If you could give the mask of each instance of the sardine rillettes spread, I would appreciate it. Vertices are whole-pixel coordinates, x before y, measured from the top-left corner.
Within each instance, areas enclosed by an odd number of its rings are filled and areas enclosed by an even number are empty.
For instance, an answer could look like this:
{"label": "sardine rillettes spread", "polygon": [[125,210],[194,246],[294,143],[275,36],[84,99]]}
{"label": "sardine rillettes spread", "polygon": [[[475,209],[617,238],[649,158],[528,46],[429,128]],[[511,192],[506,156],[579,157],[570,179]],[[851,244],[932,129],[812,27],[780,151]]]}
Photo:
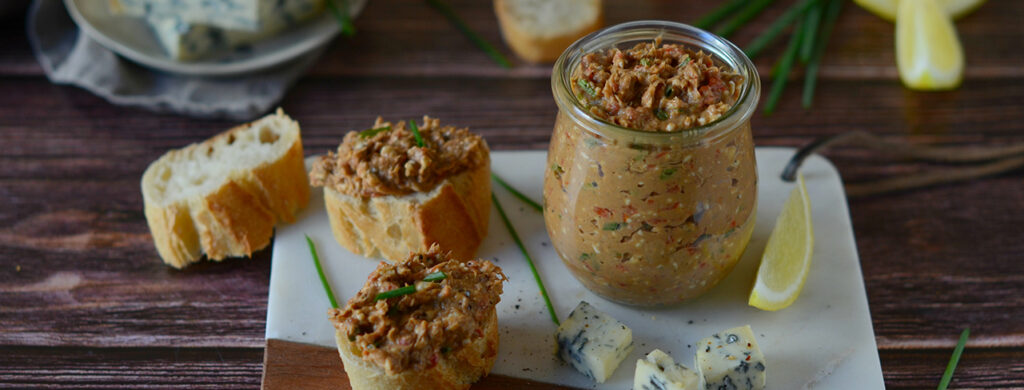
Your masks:
{"label": "sardine rillettes spread", "polygon": [[[607,298],[629,304],[652,305],[673,303],[696,297],[714,286],[732,270],[750,239],[756,208],[756,168],[749,119],[713,135],[688,134],[727,116],[739,100],[745,79],[709,54],[655,39],[624,50],[615,48],[583,54],[569,81],[574,97],[590,116],[626,129],[608,133],[586,127],[561,108],[552,136],[544,187],[545,221],[554,246],[569,269],[587,288]],[[664,141],[653,141],[643,135],[663,135]]]}

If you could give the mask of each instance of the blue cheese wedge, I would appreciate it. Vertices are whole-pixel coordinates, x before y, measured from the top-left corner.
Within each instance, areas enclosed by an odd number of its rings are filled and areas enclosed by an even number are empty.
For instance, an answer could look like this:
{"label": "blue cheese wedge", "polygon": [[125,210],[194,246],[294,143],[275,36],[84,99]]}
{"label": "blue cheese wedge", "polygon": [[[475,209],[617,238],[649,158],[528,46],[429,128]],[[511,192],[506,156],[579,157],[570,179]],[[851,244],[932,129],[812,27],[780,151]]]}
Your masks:
{"label": "blue cheese wedge", "polygon": [[[190,22],[187,13],[173,16],[150,16],[145,18],[169,57],[179,60],[194,60],[214,54],[224,54],[252,43],[290,27],[315,15],[321,10],[324,4],[322,0],[284,0],[279,2],[281,8],[279,12],[262,17],[260,27],[255,30],[224,28],[215,25]],[[219,4],[215,0],[210,4]],[[118,0],[124,2],[129,0]]]}
{"label": "blue cheese wedge", "polygon": [[150,19],[171,19],[190,24],[200,24],[212,27],[253,32],[262,32],[293,23],[320,12],[324,7],[324,0],[114,0],[110,0],[111,13]]}
{"label": "blue cheese wedge", "polygon": [[726,389],[731,390],[763,390],[766,382],[766,364],[764,356],[760,350],[750,326],[747,325],[722,331],[700,341],[696,356],[696,364],[705,384],[704,388],[710,390]]}
{"label": "blue cheese wedge", "polygon": [[633,390],[700,390],[700,378],[696,372],[681,364],[677,364],[672,357],[660,350],[656,349],[643,358],[637,361],[635,373]]}
{"label": "blue cheese wedge", "polygon": [[586,302],[581,302],[561,324],[556,335],[559,356],[579,371],[599,383],[604,383],[619,365],[633,349],[632,330],[612,317],[594,308]]}

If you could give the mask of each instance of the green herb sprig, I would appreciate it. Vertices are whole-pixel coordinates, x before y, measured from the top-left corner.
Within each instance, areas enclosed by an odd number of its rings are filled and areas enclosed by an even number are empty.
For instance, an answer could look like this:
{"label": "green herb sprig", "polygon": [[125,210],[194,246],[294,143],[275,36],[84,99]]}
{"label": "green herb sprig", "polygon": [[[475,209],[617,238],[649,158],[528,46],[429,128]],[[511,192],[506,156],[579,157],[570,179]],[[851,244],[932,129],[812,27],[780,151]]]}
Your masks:
{"label": "green herb sprig", "polygon": [[824,13],[817,41],[815,43],[814,51],[806,67],[802,100],[802,106],[806,109],[810,108],[812,104],[816,85],[818,71],[820,66],[820,62],[825,50],[837,18],[842,7],[842,0],[830,0]]}
{"label": "green herb sprig", "polygon": [[[397,297],[414,293],[418,290],[416,284],[409,285],[379,293],[375,297],[375,301]],[[435,271],[425,276],[422,282],[439,282],[447,278],[447,275],[442,271]]]}
{"label": "green herb sprig", "polygon": [[470,28],[454,11],[449,5],[440,0],[427,0],[427,3],[443,15],[472,42],[486,53],[496,62],[501,66],[507,69],[512,67],[511,62],[499,51]]}
{"label": "green herb sprig", "polygon": [[315,267],[322,285],[332,307],[337,308],[339,307],[334,294],[327,280],[322,268],[315,246],[311,239],[307,234],[305,237],[313,259]]}
{"label": "green herb sprig", "polygon": [[504,224],[515,242],[524,256],[529,266],[543,298],[545,302],[551,318],[556,325],[561,325],[549,297],[547,291],[531,257],[525,248],[511,223],[496,196],[492,192],[491,196],[494,203]]}
{"label": "green herb sprig", "polygon": [[797,57],[804,31],[798,24],[784,53],[777,63],[777,72],[773,75],[772,86],[764,107],[764,112],[768,114],[772,113],[780,98],[787,82],[789,73]]}
{"label": "green herb sprig", "polygon": [[384,126],[382,127],[374,128],[363,130],[358,133],[360,138],[364,139],[372,137],[382,132],[388,131],[392,130],[390,126]]}
{"label": "green herb sprig", "polygon": [[781,15],[743,50],[748,57],[753,58],[759,55],[761,51],[776,40],[786,28],[793,24],[808,8],[818,3],[820,0],[803,0],[787,10]]}
{"label": "green herb sprig", "polygon": [[970,334],[970,328],[966,327],[962,332],[955,348],[947,365],[947,367],[941,379],[937,390],[946,390],[952,379],[955,370]]}
{"label": "green herb sprig", "polygon": [[729,15],[740,9],[743,5],[747,4],[749,0],[733,0],[712,11],[694,23],[694,26],[703,29],[707,29],[716,24]]}
{"label": "green herb sprig", "polygon": [[715,33],[723,37],[727,37],[733,33],[749,21],[755,17],[764,9],[775,0],[751,0],[745,7],[740,10],[736,17],[726,22],[724,26],[715,31]]}
{"label": "green herb sprig", "polygon": [[528,197],[511,186],[496,174],[492,172],[491,176],[497,183],[507,190],[517,198],[530,206],[538,212],[543,213],[543,207],[538,203]]}
{"label": "green herb sprig", "polygon": [[425,145],[424,141],[417,125],[413,119],[408,121],[410,129],[413,134],[418,147],[424,147]]}
{"label": "green herb sprig", "polygon": [[337,0],[341,2],[341,7],[335,4],[335,0],[328,0],[326,3],[331,12],[339,23],[342,35],[349,37],[353,36],[355,34],[356,30],[349,14],[348,0]]}

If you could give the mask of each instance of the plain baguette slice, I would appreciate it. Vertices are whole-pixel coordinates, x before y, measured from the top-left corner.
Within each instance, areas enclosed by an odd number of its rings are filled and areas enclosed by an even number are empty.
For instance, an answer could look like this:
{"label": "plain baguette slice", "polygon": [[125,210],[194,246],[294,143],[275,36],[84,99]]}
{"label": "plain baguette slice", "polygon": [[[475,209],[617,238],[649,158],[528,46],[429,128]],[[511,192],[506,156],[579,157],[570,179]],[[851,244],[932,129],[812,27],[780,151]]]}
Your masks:
{"label": "plain baguette slice", "polygon": [[487,233],[490,205],[490,168],[489,161],[481,166],[445,179],[428,193],[414,193],[402,196],[358,197],[343,194],[325,185],[324,190],[325,203],[333,233],[338,242],[353,253],[368,257],[383,257],[392,261],[400,261],[407,258],[410,253],[426,252],[435,242],[457,259],[471,260]]}
{"label": "plain baguette slice", "polygon": [[363,360],[359,349],[342,330],[336,330],[336,342],[352,390],[373,390],[377,389],[400,390],[460,390],[469,389],[472,384],[489,373],[497,354],[499,339],[496,310],[491,307],[487,322],[483,325],[483,336],[475,339],[440,357],[436,365],[431,368],[423,370],[408,370],[389,375],[386,371],[373,363]]}
{"label": "plain baguette slice", "polygon": [[169,151],[147,168],[141,182],[147,221],[158,251],[165,263],[179,269],[198,261],[204,252],[208,259],[219,261],[227,257],[248,256],[269,244],[275,223],[279,221],[293,222],[296,214],[308,204],[310,191],[306,177],[299,124],[279,109],[276,113],[226,131],[200,143]]}
{"label": "plain baguette slice", "polygon": [[504,39],[517,55],[525,60],[536,63],[555,61],[567,47],[581,37],[600,28],[603,24],[603,9],[601,0],[494,0],[494,6]]}

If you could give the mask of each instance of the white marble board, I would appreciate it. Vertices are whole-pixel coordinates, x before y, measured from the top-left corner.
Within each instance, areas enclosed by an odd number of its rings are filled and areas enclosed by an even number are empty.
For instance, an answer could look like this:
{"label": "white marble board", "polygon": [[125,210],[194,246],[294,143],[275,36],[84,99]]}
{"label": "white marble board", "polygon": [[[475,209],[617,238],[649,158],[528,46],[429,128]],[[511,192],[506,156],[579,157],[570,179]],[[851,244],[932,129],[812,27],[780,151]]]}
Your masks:
{"label": "white marble board", "polygon": [[[493,208],[487,237],[477,255],[501,266],[509,278],[498,308],[501,342],[493,373],[583,388],[610,389],[631,389],[636,360],[657,347],[692,368],[695,342],[719,330],[750,323],[768,362],[767,389],[884,389],[884,385],[867,300],[843,187],[837,170],[821,156],[809,157],[802,169],[811,201],[816,244],[811,272],[801,296],[791,307],[777,312],[760,311],[747,305],[747,298],[760,257],[774,221],[794,185],[780,180],[779,174],[794,150],[787,148],[758,148],[759,202],[756,227],[750,245],[737,267],[721,284],[699,299],[669,308],[643,309],[620,305],[595,296],[574,279],[556,255],[545,230],[542,216],[495,184],[494,190],[536,263],[560,317],[565,318],[582,299],[632,327],[636,348],[606,383],[598,385],[559,360],[553,353],[555,326],[550,319],[528,267]],[[319,189],[315,189],[309,206],[293,224],[278,227],[273,252],[266,334],[266,338],[334,347],[334,331],[325,314],[330,305],[317,277],[303,234],[307,234],[315,241],[327,276],[341,305],[356,293],[378,262],[347,252],[333,239]],[[492,152],[492,170],[526,195],[540,201],[547,154],[542,151]]]}

